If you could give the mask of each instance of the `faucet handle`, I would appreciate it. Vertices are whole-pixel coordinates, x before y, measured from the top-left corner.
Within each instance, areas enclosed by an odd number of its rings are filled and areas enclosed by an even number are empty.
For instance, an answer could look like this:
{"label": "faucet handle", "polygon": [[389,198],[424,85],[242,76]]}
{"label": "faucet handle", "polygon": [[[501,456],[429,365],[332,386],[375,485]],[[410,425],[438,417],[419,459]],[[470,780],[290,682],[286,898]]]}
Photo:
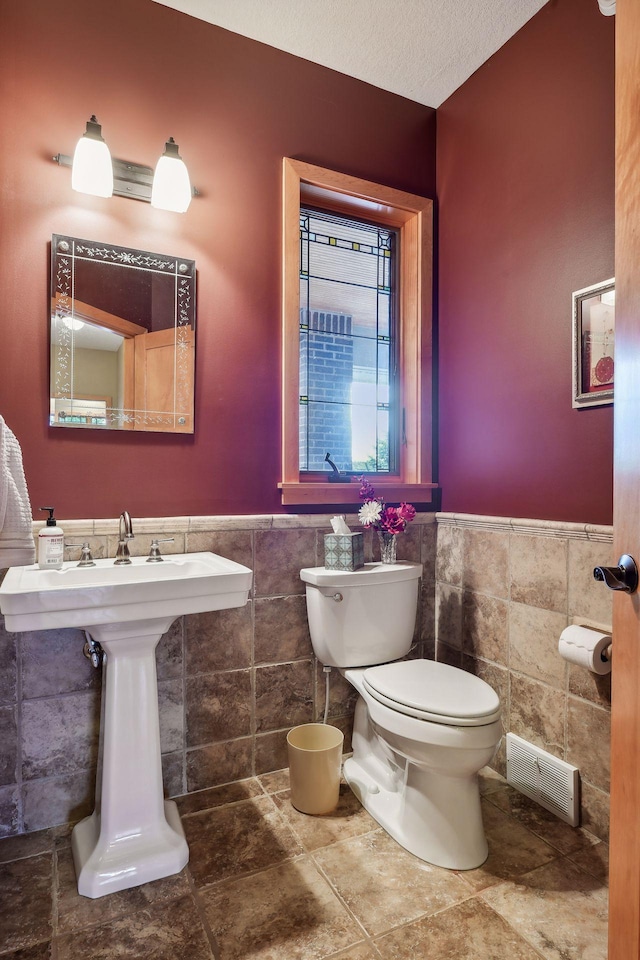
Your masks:
{"label": "faucet handle", "polygon": [[81,546],[81,557],[78,566],[81,567],[96,566],[95,562],[93,559],[90,546],[88,541],[84,541],[82,544],[69,542],[65,543],[65,549],[72,547],[76,547]]}
{"label": "faucet handle", "polygon": [[150,552],[146,562],[163,562],[163,558],[160,553],[159,544],[167,542],[174,542],[174,538],[166,538],[162,539],[152,539],[151,543]]}

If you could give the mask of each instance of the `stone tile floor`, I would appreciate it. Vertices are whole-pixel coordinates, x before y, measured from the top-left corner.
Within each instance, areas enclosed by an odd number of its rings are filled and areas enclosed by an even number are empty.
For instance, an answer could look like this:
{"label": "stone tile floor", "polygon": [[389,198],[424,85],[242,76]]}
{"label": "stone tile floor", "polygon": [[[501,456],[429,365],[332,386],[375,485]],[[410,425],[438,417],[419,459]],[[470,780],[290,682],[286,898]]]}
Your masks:
{"label": "stone tile floor", "polygon": [[288,798],[287,770],[182,797],[178,802],[191,852],[189,866],[179,875],[96,900],[77,895],[68,826],[0,841],[0,957],[4,960],[101,960],[118,957],[166,960],[410,960],[606,960],[608,846],[580,828],[574,830],[511,789],[500,776],[486,769],[481,776],[485,824],[491,852],[481,869],[457,873],[430,866],[404,851],[377,826],[345,786],[336,813],[327,817],[308,817],[293,810]]}

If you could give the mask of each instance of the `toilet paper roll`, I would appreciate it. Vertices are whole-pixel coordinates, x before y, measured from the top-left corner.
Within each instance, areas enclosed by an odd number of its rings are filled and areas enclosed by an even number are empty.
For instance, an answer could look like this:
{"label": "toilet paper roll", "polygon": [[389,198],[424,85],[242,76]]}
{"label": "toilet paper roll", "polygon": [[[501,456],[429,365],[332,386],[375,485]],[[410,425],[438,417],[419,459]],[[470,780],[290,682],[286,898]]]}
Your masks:
{"label": "toilet paper roll", "polygon": [[603,655],[612,641],[611,635],[596,630],[582,625],[570,625],[561,634],[558,647],[560,655],[569,662],[586,668],[596,674],[603,675],[611,673],[611,661]]}

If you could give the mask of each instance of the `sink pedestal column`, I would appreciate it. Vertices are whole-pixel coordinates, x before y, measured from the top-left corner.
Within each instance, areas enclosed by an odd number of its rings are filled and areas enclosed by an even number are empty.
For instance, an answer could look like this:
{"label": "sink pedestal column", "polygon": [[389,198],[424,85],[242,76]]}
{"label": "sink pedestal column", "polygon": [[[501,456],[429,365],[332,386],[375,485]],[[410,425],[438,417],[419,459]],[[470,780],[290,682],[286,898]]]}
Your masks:
{"label": "sink pedestal column", "polygon": [[155,647],[176,617],[172,617],[88,627],[88,631],[101,645],[106,654],[103,676],[102,754],[97,777],[95,810],[92,815],[78,823],[72,832],[72,846],[79,893],[92,899],[177,873],[187,864],[189,853],[176,805],[163,797]]}

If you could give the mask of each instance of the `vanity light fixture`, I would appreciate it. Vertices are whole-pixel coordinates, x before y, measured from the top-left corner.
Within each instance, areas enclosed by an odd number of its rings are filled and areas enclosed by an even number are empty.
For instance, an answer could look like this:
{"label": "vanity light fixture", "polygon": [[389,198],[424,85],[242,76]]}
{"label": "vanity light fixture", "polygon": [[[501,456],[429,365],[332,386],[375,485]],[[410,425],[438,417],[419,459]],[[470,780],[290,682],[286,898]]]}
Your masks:
{"label": "vanity light fixture", "polygon": [[86,126],[86,131],[78,141],[74,154],[72,166],[72,188],[77,191],[101,197],[109,197],[113,195],[114,178],[110,152],[101,134],[101,125],[96,121],[96,116],[92,115]]}
{"label": "vanity light fixture", "polygon": [[87,130],[79,141],[73,158],[63,154],[57,154],[52,159],[60,165],[72,167],[72,188],[78,191],[101,197],[120,196],[152,203],[155,208],[184,213],[189,205],[192,197],[198,195],[198,191],[191,187],[187,169],[178,152],[178,146],[172,137],[166,142],[164,151],[157,164],[155,176],[152,168],[111,157],[107,146],[101,134],[101,126],[93,115],[87,123]]}
{"label": "vanity light fixture", "polygon": [[178,151],[178,146],[172,137],[166,142],[164,151],[157,163],[153,181],[151,203],[156,208],[182,213],[188,209],[192,196],[191,187],[187,168]]}

